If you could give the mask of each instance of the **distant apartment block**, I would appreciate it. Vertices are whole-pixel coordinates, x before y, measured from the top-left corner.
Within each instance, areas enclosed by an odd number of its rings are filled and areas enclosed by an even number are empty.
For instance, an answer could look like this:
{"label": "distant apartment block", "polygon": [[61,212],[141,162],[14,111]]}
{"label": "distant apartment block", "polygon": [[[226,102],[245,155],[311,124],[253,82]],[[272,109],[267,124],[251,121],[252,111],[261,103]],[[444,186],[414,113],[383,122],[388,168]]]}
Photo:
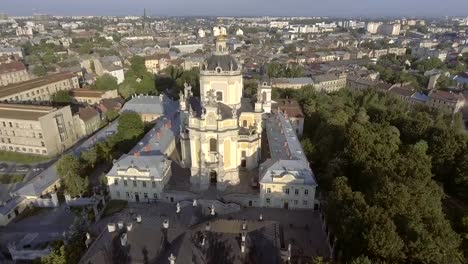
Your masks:
{"label": "distant apartment block", "polygon": [[30,79],[30,76],[24,64],[18,61],[12,61],[8,63],[1,63],[0,66],[0,86],[5,86],[10,84],[22,82],[26,81]]}
{"label": "distant apartment block", "polygon": [[118,89],[106,91],[100,91],[88,89],[84,89],[80,88],[81,89],[77,89],[71,90],[71,95],[74,101],[78,103],[85,104],[93,105],[101,103],[103,99],[109,99],[118,98],[119,96],[117,90]]}
{"label": "distant apartment block", "polygon": [[305,86],[314,84],[312,78],[308,77],[301,77],[297,78],[273,78],[271,81],[271,86],[274,88],[280,88],[284,89],[288,88],[295,89],[299,89]]}
{"label": "distant apartment block", "polygon": [[329,92],[333,92],[341,89],[346,87],[347,74],[322,74],[322,75],[318,75],[313,77],[314,84],[314,88],[319,91]]}
{"label": "distant apartment block", "polygon": [[8,85],[0,89],[0,101],[9,102],[39,102],[50,101],[52,95],[58,91],[75,89],[79,88],[79,84],[77,76],[69,72],[65,72],[46,76],[18,83]]}
{"label": "distant apartment block", "polygon": [[19,105],[17,104],[0,104],[0,149],[4,151],[8,151],[40,155],[47,155],[52,156],[61,153],[70,147],[73,146],[77,139],[71,111],[70,107],[57,108],[45,106]]}
{"label": "distant apartment block", "polygon": [[23,53],[21,48],[17,47],[0,47],[0,56],[13,56],[21,58],[23,58]]}
{"label": "distant apartment block", "polygon": [[447,91],[438,90],[434,90],[428,94],[428,98],[428,102],[427,102],[429,106],[447,111],[451,113],[455,113],[461,110],[465,104],[466,100],[462,94],[455,93]]}
{"label": "distant apartment block", "polygon": [[447,51],[437,49],[429,48],[424,48],[416,47],[411,50],[411,56],[415,58],[421,58],[426,57],[437,58],[444,62],[447,59],[448,53]]}
{"label": "distant apartment block", "polygon": [[149,56],[145,57],[145,64],[147,71],[156,74],[168,67],[170,58],[169,54],[156,54]]}

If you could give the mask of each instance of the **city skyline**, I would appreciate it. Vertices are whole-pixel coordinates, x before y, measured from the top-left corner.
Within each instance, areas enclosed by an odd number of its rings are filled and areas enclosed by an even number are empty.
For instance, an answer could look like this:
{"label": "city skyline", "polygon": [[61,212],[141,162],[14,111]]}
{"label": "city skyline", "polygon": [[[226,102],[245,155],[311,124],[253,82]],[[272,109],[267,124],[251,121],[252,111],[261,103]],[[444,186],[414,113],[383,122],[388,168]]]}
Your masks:
{"label": "city skyline", "polygon": [[375,1],[363,0],[352,1],[338,0],[333,0],[325,2],[298,0],[292,2],[278,2],[273,4],[266,0],[258,0],[253,2],[245,0],[234,1],[230,2],[226,1],[203,0],[191,3],[180,0],[168,1],[155,0],[140,0],[136,6],[133,1],[125,0],[108,0],[96,1],[86,0],[74,3],[55,0],[44,0],[39,3],[33,0],[20,0],[21,5],[17,2],[3,1],[0,11],[12,15],[30,15],[34,13],[44,13],[54,15],[141,15],[143,8],[147,8],[147,14],[157,16],[322,16],[343,17],[350,16],[357,17],[400,16],[439,17],[450,16],[465,16],[464,10],[468,10],[468,1],[458,0],[439,1],[433,0],[416,0],[411,2],[399,0],[384,3]]}

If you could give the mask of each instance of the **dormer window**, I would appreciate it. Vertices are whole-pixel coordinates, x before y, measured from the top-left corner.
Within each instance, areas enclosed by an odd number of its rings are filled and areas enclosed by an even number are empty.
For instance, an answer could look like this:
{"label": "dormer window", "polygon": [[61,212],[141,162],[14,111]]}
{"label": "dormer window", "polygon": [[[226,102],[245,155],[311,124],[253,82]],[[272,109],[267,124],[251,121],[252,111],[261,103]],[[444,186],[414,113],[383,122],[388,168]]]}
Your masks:
{"label": "dormer window", "polygon": [[218,68],[217,66],[216,71],[218,74],[221,73],[222,70],[219,66]]}

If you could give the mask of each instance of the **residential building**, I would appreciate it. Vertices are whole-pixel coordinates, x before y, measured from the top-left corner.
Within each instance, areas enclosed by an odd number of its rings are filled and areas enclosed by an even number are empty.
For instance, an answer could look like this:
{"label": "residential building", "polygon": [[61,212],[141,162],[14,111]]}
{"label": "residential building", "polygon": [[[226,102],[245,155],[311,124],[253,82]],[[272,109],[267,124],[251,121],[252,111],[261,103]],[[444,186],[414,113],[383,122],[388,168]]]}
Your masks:
{"label": "residential building", "polygon": [[295,89],[299,89],[305,86],[310,85],[314,85],[314,81],[309,77],[300,77],[298,78],[273,78],[271,81],[271,86],[274,88],[280,88],[284,89],[288,88]]}
{"label": "residential building", "polygon": [[0,57],[3,56],[15,56],[21,58],[23,58],[23,53],[21,48],[19,47],[0,47]]}
{"label": "residential building", "polygon": [[375,23],[377,22],[369,22],[366,27],[368,33],[372,34],[376,34],[377,33],[379,28],[382,24],[381,22]]}
{"label": "residential building", "polygon": [[459,112],[463,107],[466,101],[465,97],[460,93],[456,93],[447,91],[437,90],[433,90],[428,95],[429,99],[428,102],[429,106],[453,113]]}
{"label": "residential building", "polygon": [[203,50],[203,44],[182,44],[180,45],[172,45],[171,48],[174,48],[179,50],[181,54],[193,53],[197,51],[198,50]]}
{"label": "residential building", "polygon": [[167,67],[170,60],[170,58],[169,54],[156,54],[149,56],[145,57],[145,64],[147,71],[152,72],[150,73],[156,74],[163,70]]}
{"label": "residential building", "polygon": [[348,75],[347,78],[346,87],[351,90],[366,90],[370,88],[375,86],[378,82],[372,79],[358,76],[354,75]]}
{"label": "residential building", "polygon": [[63,72],[33,79],[18,83],[10,84],[1,88],[0,91],[0,101],[17,102],[41,102],[50,101],[52,95],[57,92],[63,90],[70,90],[79,88],[78,78],[74,74],[67,72]]}
{"label": "residential building", "polygon": [[77,132],[78,137],[82,137],[87,136],[93,133],[99,129],[101,124],[101,116],[99,112],[95,109],[91,107],[85,107],[79,109],[77,117],[78,117],[77,122],[75,125]]}
{"label": "residential building", "polygon": [[17,27],[16,30],[16,35],[19,36],[23,36],[32,37],[33,35],[33,28],[29,26],[26,26],[22,27]]}
{"label": "residential building", "polygon": [[9,104],[0,104],[0,149],[4,151],[10,151],[31,154],[52,156],[61,153],[73,145],[77,140],[73,119],[70,107],[57,108],[44,106]]}
{"label": "residential building", "polygon": [[329,92],[333,92],[341,89],[346,87],[347,78],[347,74],[324,74],[320,75],[317,75],[313,77],[314,83],[314,88],[319,91]]}
{"label": "residential building", "polygon": [[423,48],[416,47],[411,50],[411,56],[417,58],[427,58],[425,57],[437,58],[444,62],[447,59],[448,53],[447,51],[437,49]]}
{"label": "residential building", "polygon": [[392,24],[384,24],[380,25],[378,29],[378,33],[379,33],[386,36],[397,36],[400,34],[401,26],[399,23],[394,23]]}
{"label": "residential building", "polygon": [[164,188],[172,175],[171,168],[171,161],[167,158],[175,149],[175,140],[174,135],[170,128],[170,121],[165,119],[159,119],[153,129],[148,132],[142,140],[127,154],[122,155],[114,164],[112,168],[106,176],[108,184],[110,195],[112,199],[126,200],[133,202],[147,202],[156,200],[160,198]]}
{"label": "residential building", "polygon": [[301,145],[290,123],[287,119],[284,114],[278,111],[274,111],[266,121],[266,130],[271,157],[261,164],[259,169],[260,197],[260,203],[262,207],[267,207],[291,209],[311,209],[315,207],[315,195],[317,184],[313,171],[310,167]]}
{"label": "residential building", "polygon": [[108,99],[103,99],[99,105],[97,106],[102,113],[106,113],[109,111],[114,111],[119,112],[122,107],[123,106],[125,101],[122,98],[118,97],[120,98]]}
{"label": "residential building", "polygon": [[187,57],[184,58],[183,66],[184,70],[190,70],[194,68],[200,69],[201,65],[202,65],[205,59],[203,55],[198,55],[200,56],[194,55]]}
{"label": "residential building", "polygon": [[25,66],[22,62],[16,61],[12,61],[8,63],[0,63],[0,86],[5,86],[10,84],[22,82],[26,81],[30,79],[30,76]]}
{"label": "residential building", "polygon": [[141,117],[144,122],[153,122],[155,121],[164,114],[163,100],[163,96],[152,96],[138,95],[133,97],[127,102],[125,104],[121,110],[122,113],[129,111],[138,113]]}
{"label": "residential building", "polygon": [[75,102],[85,104],[94,105],[98,104],[102,102],[102,100],[107,99],[118,98],[119,96],[117,89],[113,90],[104,91],[100,91],[96,90],[80,88],[81,89],[74,89],[70,91],[70,94]]}
{"label": "residential building", "polygon": [[288,119],[293,129],[299,138],[303,135],[304,125],[304,115],[301,108],[299,104],[296,100],[292,99],[276,99],[275,102],[276,102],[275,107],[277,111],[283,113],[283,114],[287,120]]}

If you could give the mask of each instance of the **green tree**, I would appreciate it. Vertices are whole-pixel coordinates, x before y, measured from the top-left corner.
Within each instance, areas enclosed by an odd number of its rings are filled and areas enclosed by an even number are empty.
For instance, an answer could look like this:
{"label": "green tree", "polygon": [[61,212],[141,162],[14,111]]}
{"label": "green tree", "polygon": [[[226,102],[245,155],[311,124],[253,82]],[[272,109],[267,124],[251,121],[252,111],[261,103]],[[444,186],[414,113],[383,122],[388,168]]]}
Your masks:
{"label": "green tree", "polygon": [[117,133],[117,137],[122,140],[133,139],[143,134],[144,132],[144,124],[139,114],[134,112],[125,112],[120,115]]}
{"label": "green tree", "polygon": [[68,264],[66,257],[65,246],[63,245],[58,248],[52,251],[51,254],[48,255],[41,258],[41,264]]}
{"label": "green tree", "polygon": [[61,91],[58,91],[51,96],[51,100],[53,103],[62,104],[68,104],[72,103],[73,99],[70,95],[68,91],[63,90],[59,90]]}
{"label": "green tree", "polygon": [[34,75],[39,76],[45,76],[47,73],[47,68],[45,66],[41,65],[37,65],[33,68],[32,72]]}
{"label": "green tree", "polygon": [[105,115],[108,122],[110,122],[117,118],[119,115],[120,114],[116,111],[111,109],[107,111]]}
{"label": "green tree", "polygon": [[87,192],[89,183],[87,177],[82,177],[80,174],[81,170],[81,166],[79,160],[74,156],[70,154],[62,156],[58,161],[56,166],[57,172],[64,186],[67,193],[73,197],[80,196]]}
{"label": "green tree", "polygon": [[83,160],[84,164],[86,164],[86,166],[93,169],[98,161],[98,156],[97,149],[94,147],[82,152],[80,156],[81,160]]}
{"label": "green tree", "polygon": [[93,87],[98,90],[105,91],[118,89],[117,79],[111,75],[109,74],[104,74],[104,75],[97,77]]}

